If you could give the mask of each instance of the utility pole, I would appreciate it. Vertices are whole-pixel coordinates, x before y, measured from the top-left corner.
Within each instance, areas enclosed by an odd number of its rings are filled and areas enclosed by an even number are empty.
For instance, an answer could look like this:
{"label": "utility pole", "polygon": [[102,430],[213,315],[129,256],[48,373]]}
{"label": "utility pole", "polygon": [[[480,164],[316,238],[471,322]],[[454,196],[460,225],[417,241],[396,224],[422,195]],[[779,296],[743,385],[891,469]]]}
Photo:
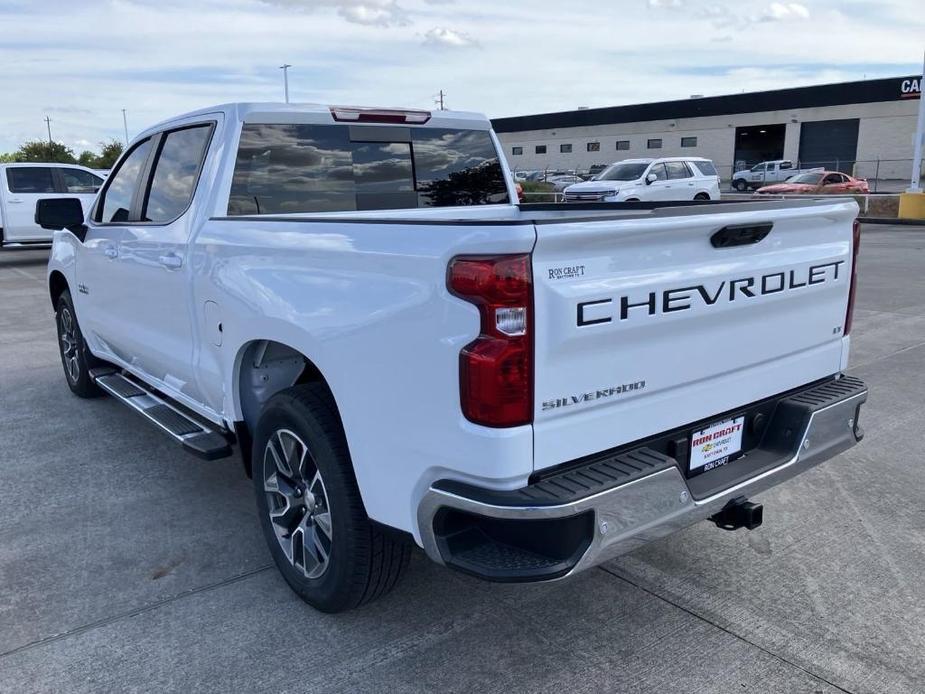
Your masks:
{"label": "utility pole", "polygon": [[283,70],[284,80],[284,93],[285,103],[289,103],[289,98],[288,75],[288,68],[293,66],[289,64],[284,64],[279,68]]}
{"label": "utility pole", "polygon": [[50,127],[50,119],[47,115],[44,119],[46,123],[48,132],[48,140],[50,146],[53,142]]}
{"label": "utility pole", "polygon": [[445,103],[445,99],[446,93],[441,88],[434,103],[438,105],[440,111],[446,110]]}
{"label": "utility pole", "polygon": [[129,139],[127,127],[127,123],[126,108],[121,109],[123,117],[124,133],[125,143],[127,148],[129,143]]}
{"label": "utility pole", "polygon": [[920,100],[914,148],[911,184],[907,192],[912,193],[922,193],[921,181],[923,148],[923,139],[925,139],[925,62],[923,62],[923,75],[919,82]]}

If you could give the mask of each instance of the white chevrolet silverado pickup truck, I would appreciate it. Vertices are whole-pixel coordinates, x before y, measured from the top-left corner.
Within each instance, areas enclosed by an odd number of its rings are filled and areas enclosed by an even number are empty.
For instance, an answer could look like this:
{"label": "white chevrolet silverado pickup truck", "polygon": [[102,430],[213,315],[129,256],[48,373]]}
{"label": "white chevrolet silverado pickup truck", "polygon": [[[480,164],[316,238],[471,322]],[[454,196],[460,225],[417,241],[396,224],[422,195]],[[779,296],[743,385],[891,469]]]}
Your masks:
{"label": "white chevrolet silverado pickup truck", "polygon": [[159,124],[140,135],[127,150],[88,211],[75,199],[40,201],[34,214],[42,227],[56,229],[47,277],[67,384],[80,397],[110,394],[203,459],[225,458],[237,447],[255,488],[259,518],[273,558],[290,587],[322,611],[348,610],[391,589],[408,560],[412,540],[441,565],[497,582],[561,579],[702,519],[730,529],[759,525],[763,509],[748,497],[836,455],[860,441],[859,411],[868,394],[862,381],[842,374],[847,365],[859,235],[851,200],[517,205],[511,178],[486,117],[468,113],[237,103],[206,109]]}

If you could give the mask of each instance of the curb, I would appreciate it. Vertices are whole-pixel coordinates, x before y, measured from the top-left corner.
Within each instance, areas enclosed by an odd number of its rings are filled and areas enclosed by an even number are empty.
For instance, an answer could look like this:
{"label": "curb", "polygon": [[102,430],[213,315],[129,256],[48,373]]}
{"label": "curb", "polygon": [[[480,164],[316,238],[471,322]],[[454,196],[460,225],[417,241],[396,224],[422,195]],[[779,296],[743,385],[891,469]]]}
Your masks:
{"label": "curb", "polygon": [[888,218],[872,217],[858,217],[858,221],[863,224],[886,225],[920,226],[925,228],[925,220],[913,219]]}

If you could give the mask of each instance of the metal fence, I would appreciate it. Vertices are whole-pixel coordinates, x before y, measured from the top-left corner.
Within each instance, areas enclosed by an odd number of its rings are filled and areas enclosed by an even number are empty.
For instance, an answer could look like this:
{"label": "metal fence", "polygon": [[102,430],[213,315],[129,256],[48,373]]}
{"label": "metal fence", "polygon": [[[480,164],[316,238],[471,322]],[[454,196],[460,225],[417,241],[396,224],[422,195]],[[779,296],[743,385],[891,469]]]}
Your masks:
{"label": "metal fence", "polygon": [[[912,168],[912,159],[844,160],[835,159],[827,161],[794,161],[794,167],[798,169],[818,168],[845,173],[858,178],[867,179],[871,192],[878,193],[900,193],[909,187]],[[531,170],[532,180],[543,182],[558,175],[577,175],[590,178],[598,170],[579,169],[550,166],[541,171]],[[730,190],[733,173],[749,169],[741,162],[737,164],[716,164],[723,190]],[[925,168],[923,168],[923,178],[919,185],[925,185]],[[758,183],[753,185],[761,185],[765,183],[762,177]],[[515,175],[519,171],[514,169]],[[542,194],[536,191],[535,195]]]}

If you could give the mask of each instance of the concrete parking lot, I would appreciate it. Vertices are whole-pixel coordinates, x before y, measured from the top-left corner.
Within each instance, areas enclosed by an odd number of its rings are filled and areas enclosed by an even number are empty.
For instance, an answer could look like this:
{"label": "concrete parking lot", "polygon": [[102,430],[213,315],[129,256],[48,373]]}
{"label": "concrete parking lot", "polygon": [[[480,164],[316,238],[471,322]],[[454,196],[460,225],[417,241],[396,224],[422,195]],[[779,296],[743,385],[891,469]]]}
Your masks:
{"label": "concrete parking lot", "polygon": [[0,681],[1,692],[61,691],[382,692],[430,691],[479,692],[925,692],[925,492],[922,415],[925,408],[925,229],[872,226],[864,228],[851,372],[867,380],[872,394],[861,421],[868,434],[861,446],[762,496],[766,524],[754,531],[722,532],[706,522],[566,582],[539,586],[502,586],[483,583],[437,567],[417,552],[405,580],[385,599],[344,616],[321,615],[297,600],[272,566],[257,524],[252,489],[237,458],[209,463],[192,458],[111,398],[84,402],[70,395],[61,372],[41,252],[0,252]]}

